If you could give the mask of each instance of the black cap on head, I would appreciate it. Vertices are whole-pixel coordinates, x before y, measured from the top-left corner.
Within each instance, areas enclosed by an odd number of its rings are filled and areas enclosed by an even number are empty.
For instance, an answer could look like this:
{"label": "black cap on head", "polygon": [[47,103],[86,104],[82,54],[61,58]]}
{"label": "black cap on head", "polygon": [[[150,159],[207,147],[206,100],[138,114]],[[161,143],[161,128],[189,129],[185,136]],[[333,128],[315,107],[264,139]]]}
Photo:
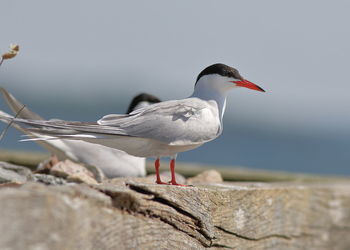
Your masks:
{"label": "black cap on head", "polygon": [[141,102],[148,102],[152,104],[155,103],[161,102],[162,101],[158,98],[152,95],[145,93],[141,93],[133,98],[128,108],[127,113],[128,114],[132,112],[137,105]]}
{"label": "black cap on head", "polygon": [[196,82],[197,83],[199,79],[203,76],[213,74],[217,74],[223,76],[236,78],[235,79],[243,80],[243,77],[239,74],[238,70],[232,67],[230,67],[224,64],[219,63],[206,67],[198,76]]}

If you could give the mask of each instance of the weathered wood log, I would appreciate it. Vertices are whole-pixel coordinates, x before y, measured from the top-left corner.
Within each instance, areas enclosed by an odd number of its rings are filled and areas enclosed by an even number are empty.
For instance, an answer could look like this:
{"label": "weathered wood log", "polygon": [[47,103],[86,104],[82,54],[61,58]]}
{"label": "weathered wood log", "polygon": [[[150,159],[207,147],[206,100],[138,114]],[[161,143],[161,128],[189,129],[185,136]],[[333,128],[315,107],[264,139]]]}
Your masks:
{"label": "weathered wood log", "polygon": [[350,181],[318,183],[227,183],[212,184],[190,187],[181,187],[138,183],[120,179],[113,182],[90,186],[83,184],[74,184],[66,186],[46,186],[35,183],[29,183],[22,185],[2,185],[0,189],[0,249],[114,249],[297,249],[350,249]]}

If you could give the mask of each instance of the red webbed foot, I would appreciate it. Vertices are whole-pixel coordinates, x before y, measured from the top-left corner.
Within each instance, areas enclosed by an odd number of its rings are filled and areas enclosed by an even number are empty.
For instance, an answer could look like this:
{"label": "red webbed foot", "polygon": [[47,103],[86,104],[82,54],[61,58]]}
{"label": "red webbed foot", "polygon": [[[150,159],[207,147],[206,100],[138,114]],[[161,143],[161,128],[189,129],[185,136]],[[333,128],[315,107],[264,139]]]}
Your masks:
{"label": "red webbed foot", "polygon": [[164,182],[160,180],[156,180],[155,183],[158,184],[165,185],[169,185],[169,183]]}

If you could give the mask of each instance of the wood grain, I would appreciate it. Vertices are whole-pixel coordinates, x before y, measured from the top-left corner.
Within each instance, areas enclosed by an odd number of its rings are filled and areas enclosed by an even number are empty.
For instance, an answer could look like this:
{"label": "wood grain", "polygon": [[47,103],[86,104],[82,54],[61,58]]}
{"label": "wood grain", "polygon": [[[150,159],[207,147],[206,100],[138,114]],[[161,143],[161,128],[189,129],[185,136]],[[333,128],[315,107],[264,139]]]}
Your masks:
{"label": "wood grain", "polygon": [[117,184],[107,183],[96,185],[77,184],[66,186],[47,186],[36,183],[28,183],[21,186],[1,186],[0,191],[0,249],[158,249],[350,249],[350,182],[302,183],[229,183],[201,185],[187,188],[173,186],[149,184],[126,180]]}

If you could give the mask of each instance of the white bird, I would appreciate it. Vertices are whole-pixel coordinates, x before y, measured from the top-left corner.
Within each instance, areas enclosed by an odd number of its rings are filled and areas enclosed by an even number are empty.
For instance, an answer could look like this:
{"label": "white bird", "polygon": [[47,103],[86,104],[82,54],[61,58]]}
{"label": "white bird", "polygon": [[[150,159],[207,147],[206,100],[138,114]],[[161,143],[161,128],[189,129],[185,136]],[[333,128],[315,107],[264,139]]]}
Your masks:
{"label": "white bird", "polygon": [[198,75],[192,95],[185,99],[160,102],[134,111],[127,115],[117,114],[107,115],[94,123],[63,121],[33,121],[15,118],[10,120],[16,123],[26,124],[31,127],[30,131],[45,135],[44,137],[34,138],[28,140],[47,140],[59,138],[66,138],[80,140],[98,144],[122,150],[132,155],[140,157],[155,157],[156,183],[161,184],[168,184],[161,181],[159,173],[159,157],[171,157],[170,165],[171,175],[171,180],[169,184],[178,185],[175,178],[175,160],[178,153],[194,149],[218,137],[223,129],[222,122],[226,104],[226,99],[230,90],[237,87],[244,87],[264,92],[262,88],[243,78],[236,69],[223,64],[215,64],[206,68]]}
{"label": "white bird", "polygon": [[[77,162],[81,162],[86,164],[95,166],[100,168],[106,176],[110,178],[126,176],[146,176],[145,165],[145,158],[133,156],[119,150],[104,146],[83,141],[73,140],[58,139],[56,140],[36,141],[42,146],[48,150],[51,154],[56,155],[59,160],[69,159]],[[11,94],[5,88],[0,88],[0,91],[12,111],[17,114],[19,118],[31,120],[43,120],[43,118],[26,107]],[[144,93],[142,93],[134,97],[128,108],[127,114],[136,109],[144,107],[161,101],[157,97]],[[17,124],[13,124],[14,127],[25,134],[31,134],[31,132],[22,127]],[[14,118],[14,117],[0,110],[0,117]],[[1,119],[8,124],[8,120]]]}

